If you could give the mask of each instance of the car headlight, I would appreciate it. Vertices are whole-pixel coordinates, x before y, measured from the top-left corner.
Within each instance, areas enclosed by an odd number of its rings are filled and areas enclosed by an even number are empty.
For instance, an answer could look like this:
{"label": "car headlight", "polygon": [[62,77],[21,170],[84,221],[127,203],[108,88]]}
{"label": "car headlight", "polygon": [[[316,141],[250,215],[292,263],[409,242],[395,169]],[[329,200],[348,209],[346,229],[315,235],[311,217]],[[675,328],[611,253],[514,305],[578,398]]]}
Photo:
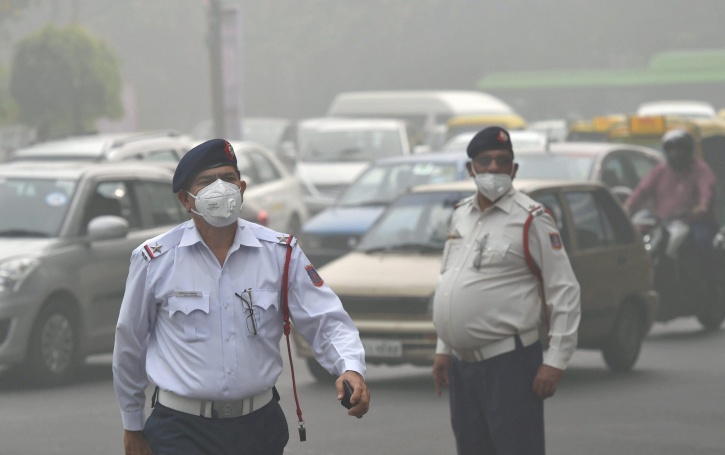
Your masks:
{"label": "car headlight", "polygon": [[0,293],[3,293],[17,290],[24,280],[40,263],[39,259],[32,257],[22,257],[18,258],[14,258],[0,262]]}

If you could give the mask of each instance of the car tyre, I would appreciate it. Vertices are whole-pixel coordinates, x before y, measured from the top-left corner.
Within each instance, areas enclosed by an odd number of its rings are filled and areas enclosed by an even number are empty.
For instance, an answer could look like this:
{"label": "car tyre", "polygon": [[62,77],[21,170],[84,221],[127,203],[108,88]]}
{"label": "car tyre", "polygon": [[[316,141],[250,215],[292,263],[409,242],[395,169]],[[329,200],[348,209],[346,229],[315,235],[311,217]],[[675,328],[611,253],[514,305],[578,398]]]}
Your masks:
{"label": "car tyre", "polygon": [[717,287],[717,295],[714,297],[709,299],[703,307],[697,312],[696,317],[706,331],[713,331],[718,330],[725,319],[725,291],[720,284]]}
{"label": "car tyre", "polygon": [[323,383],[330,383],[336,380],[335,376],[330,373],[326,370],[313,358],[307,358],[306,360],[308,369],[316,381]]}
{"label": "car tyre", "polygon": [[39,314],[30,337],[28,351],[26,355],[26,375],[29,380],[39,385],[49,386],[63,383],[70,379],[79,360],[78,338],[78,326],[75,315],[68,306],[61,303],[50,303]]}
{"label": "car tyre", "polygon": [[603,356],[606,363],[610,370],[617,372],[623,372],[631,370],[639,356],[643,339],[645,334],[640,315],[636,307],[632,305],[623,305],[620,309],[612,329],[602,351]]}

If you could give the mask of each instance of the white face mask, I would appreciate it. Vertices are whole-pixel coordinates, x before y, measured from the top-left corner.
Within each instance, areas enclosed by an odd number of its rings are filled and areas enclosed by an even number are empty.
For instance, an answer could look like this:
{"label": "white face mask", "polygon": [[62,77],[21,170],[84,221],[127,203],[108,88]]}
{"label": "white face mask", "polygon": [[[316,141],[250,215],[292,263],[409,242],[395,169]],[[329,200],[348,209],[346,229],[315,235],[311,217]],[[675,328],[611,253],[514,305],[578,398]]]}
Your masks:
{"label": "white face mask", "polygon": [[195,203],[197,211],[192,209],[192,212],[200,216],[207,222],[213,226],[218,227],[225,227],[235,222],[240,215],[242,206],[241,191],[239,187],[235,184],[219,179],[198,191],[196,196],[188,192],[189,196],[195,199]]}
{"label": "white face mask", "polygon": [[512,179],[511,175],[502,173],[486,173],[476,174],[476,173],[472,163],[471,167],[476,185],[479,192],[490,201],[494,202],[509,191],[512,186]]}

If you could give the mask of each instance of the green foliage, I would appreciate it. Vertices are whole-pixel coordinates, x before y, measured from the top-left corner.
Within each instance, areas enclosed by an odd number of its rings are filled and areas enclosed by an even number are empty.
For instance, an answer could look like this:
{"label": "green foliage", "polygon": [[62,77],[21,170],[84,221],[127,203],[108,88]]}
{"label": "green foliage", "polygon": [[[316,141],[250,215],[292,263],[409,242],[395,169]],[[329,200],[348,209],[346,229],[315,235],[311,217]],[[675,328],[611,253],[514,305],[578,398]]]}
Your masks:
{"label": "green foliage", "polygon": [[37,128],[40,139],[46,139],[93,132],[95,123],[100,117],[118,118],[122,115],[121,94],[121,80],[118,61],[111,49],[104,43],[79,26],[72,25],[64,28],[49,26],[41,31],[22,40],[15,49],[10,86],[11,93],[18,104],[20,121]]}

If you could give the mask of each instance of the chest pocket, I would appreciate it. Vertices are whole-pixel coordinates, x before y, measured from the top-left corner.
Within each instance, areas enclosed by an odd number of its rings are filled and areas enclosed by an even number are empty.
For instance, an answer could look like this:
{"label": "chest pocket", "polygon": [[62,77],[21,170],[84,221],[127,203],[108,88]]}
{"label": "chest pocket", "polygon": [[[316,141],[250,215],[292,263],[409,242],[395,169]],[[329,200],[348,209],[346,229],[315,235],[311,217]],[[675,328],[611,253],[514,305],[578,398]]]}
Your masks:
{"label": "chest pocket", "polygon": [[485,239],[478,242],[476,253],[473,257],[473,269],[482,270],[487,267],[494,267],[505,262],[511,245],[508,241],[499,239],[493,239],[486,237]]}
{"label": "chest pocket", "polygon": [[210,338],[211,332],[211,323],[209,315],[209,293],[203,293],[202,296],[188,296],[180,297],[173,295],[168,297],[168,302],[169,316],[171,320],[183,333],[183,340],[190,342],[195,342],[206,341]]}
{"label": "chest pocket", "polygon": [[244,310],[244,317],[247,328],[246,332],[247,336],[253,336],[256,329],[257,336],[266,337],[276,337],[280,335],[283,327],[283,321],[279,308],[280,304],[279,299],[279,291],[275,290],[252,289],[252,316],[248,310]]}

